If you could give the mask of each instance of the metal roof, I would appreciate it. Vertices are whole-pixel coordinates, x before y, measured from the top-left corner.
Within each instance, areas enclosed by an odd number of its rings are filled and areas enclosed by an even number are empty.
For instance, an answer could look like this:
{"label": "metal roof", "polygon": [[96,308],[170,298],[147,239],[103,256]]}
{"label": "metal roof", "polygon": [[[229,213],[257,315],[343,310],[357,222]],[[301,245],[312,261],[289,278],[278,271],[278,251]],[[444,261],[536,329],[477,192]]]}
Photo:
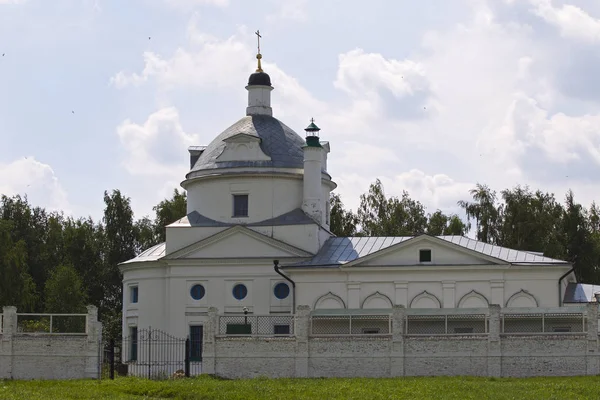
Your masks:
{"label": "metal roof", "polygon": [[600,286],[598,285],[587,284],[579,283],[569,283],[565,291],[564,299],[563,303],[586,303],[590,302],[595,301],[594,294],[600,292]]}
{"label": "metal roof", "polygon": [[[264,115],[251,115],[242,118],[219,135],[209,144],[195,163],[190,172],[223,168],[248,167],[303,168],[303,147],[306,141],[290,128],[272,116]],[[239,134],[247,134],[261,139],[260,144],[261,149],[267,156],[271,157],[271,161],[218,161],[217,159],[225,148],[224,140]]]}
{"label": "metal roof", "polygon": [[[347,263],[413,238],[411,235],[404,237],[336,237],[328,239],[318,253],[310,260],[294,264],[296,266],[336,267]],[[482,242],[462,236],[438,236],[438,238],[470,250],[513,264],[566,264],[567,262],[546,257],[529,252],[510,249]]]}
{"label": "metal roof", "polygon": [[231,227],[239,225],[250,226],[271,226],[294,225],[298,225],[317,224],[312,218],[310,218],[302,209],[298,208],[289,212],[273,218],[248,224],[232,223],[220,222],[207,217],[195,211],[169,225],[181,225],[199,227]]}
{"label": "metal roof", "polygon": [[124,262],[121,264],[125,264],[135,262],[155,261],[161,258],[165,255],[166,245],[165,241],[152,247],[144,251],[134,258]]}

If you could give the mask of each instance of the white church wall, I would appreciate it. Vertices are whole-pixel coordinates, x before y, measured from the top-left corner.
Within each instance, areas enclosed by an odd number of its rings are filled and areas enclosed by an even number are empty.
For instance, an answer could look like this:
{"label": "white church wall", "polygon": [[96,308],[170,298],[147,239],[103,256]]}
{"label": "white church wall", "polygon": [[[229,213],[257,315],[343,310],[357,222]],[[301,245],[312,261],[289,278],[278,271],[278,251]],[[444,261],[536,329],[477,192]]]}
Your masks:
{"label": "white church wall", "polygon": [[[302,202],[302,192],[303,184],[300,175],[287,177],[275,176],[234,177],[228,178],[223,176],[218,179],[205,179],[192,182],[187,186],[188,196],[188,213],[196,211],[207,217],[218,221],[230,223],[249,223],[258,222],[279,216],[300,207]],[[233,194],[248,194],[248,217],[234,218],[233,213]]]}
{"label": "white church wall", "polygon": [[[165,329],[166,284],[165,277],[165,269],[163,264],[159,262],[146,262],[143,268],[134,268],[123,274],[123,310],[124,334],[129,335],[130,327],[136,326],[153,327],[159,329]],[[134,286],[138,289],[137,302],[133,303],[132,292]]]}
{"label": "white church wall", "polygon": [[[452,245],[447,246],[438,244],[428,243],[423,241],[411,245],[401,246],[395,250],[383,251],[384,254],[375,257],[360,264],[363,265],[383,266],[404,265],[415,265],[419,264],[426,265],[474,265],[491,264],[489,261],[463,251],[458,246]],[[427,250],[431,250],[432,261],[429,263],[419,263],[419,249]]]}
{"label": "white church wall", "polygon": [[[273,238],[284,242],[306,251],[312,254],[316,254],[325,241],[330,236],[323,237],[320,233],[321,229],[316,225],[299,225],[279,226],[263,228],[265,232],[272,232]],[[251,229],[258,231],[258,228],[251,227]]]}
{"label": "white church wall", "polygon": [[[342,270],[337,269],[305,271],[289,269],[288,272],[297,284],[298,304],[315,304],[316,300],[330,291],[343,299],[347,308],[360,308],[365,298],[377,292],[390,298],[393,304],[409,307],[416,297],[425,293],[438,300],[442,308],[457,308],[464,296],[472,292],[479,296],[479,301],[474,298],[468,304],[484,303],[505,305],[511,296],[522,290],[531,293],[540,307],[554,307],[558,305],[558,279],[567,267],[561,268],[546,268],[538,266],[524,267],[511,271],[499,266],[483,266],[479,268],[473,266],[455,267],[448,267],[442,270],[427,267],[422,270],[418,267],[385,268],[349,267]],[[430,302],[423,298],[419,307],[433,306],[435,301]],[[525,304],[522,299],[517,304]]]}
{"label": "white church wall", "polygon": [[193,244],[216,234],[228,228],[224,227],[202,227],[170,226],[166,228],[166,255],[170,254],[178,250]]}

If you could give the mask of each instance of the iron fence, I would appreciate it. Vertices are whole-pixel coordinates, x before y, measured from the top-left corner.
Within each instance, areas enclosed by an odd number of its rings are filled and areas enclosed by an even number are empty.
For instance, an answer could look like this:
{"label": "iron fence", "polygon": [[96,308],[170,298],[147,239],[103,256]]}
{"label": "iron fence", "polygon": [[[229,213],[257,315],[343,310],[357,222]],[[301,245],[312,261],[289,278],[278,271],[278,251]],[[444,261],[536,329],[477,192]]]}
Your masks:
{"label": "iron fence", "polygon": [[146,377],[150,379],[164,379],[194,376],[201,373],[202,353],[202,338],[178,338],[160,330],[150,328],[138,331],[131,335],[117,340],[112,339],[104,343],[104,350],[102,356],[102,376],[112,379],[117,375]]}
{"label": "iron fence", "polygon": [[24,333],[64,334],[87,334],[87,314],[39,314],[17,313],[17,333]]}
{"label": "iron fence", "polygon": [[405,322],[405,333],[409,335],[460,335],[487,334],[489,329],[488,318],[486,314],[436,314],[422,315],[417,314],[415,315],[407,315]]}
{"label": "iron fence", "polygon": [[294,335],[294,315],[226,315],[224,316],[219,316],[219,327],[218,334],[222,336],[290,336]]}
{"label": "iron fence", "polygon": [[387,335],[391,334],[391,315],[324,315],[312,316],[310,322],[310,334],[313,336],[338,336],[377,335]]}
{"label": "iron fence", "polygon": [[581,333],[586,332],[586,317],[584,313],[565,313],[539,312],[523,313],[511,312],[509,313],[503,313],[501,317],[501,332],[513,334],[546,333],[562,334],[567,333]]}

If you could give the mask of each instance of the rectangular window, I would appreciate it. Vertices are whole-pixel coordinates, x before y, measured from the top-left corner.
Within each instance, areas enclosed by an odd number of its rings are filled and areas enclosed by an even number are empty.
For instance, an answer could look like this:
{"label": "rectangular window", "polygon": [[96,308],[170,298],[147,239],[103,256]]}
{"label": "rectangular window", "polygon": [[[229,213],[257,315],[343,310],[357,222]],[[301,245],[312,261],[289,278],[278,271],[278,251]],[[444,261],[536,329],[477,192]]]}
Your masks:
{"label": "rectangular window", "polygon": [[419,262],[431,262],[432,260],[431,250],[427,249],[421,249],[423,250],[419,250]]}
{"label": "rectangular window", "polygon": [[236,217],[247,217],[248,215],[248,195],[233,195],[233,216]]}
{"label": "rectangular window", "polygon": [[130,327],[130,344],[131,342],[130,350],[130,354],[129,360],[132,361],[137,361],[138,347],[138,328],[136,327]]}
{"label": "rectangular window", "polygon": [[468,334],[473,333],[473,327],[457,327],[455,328],[454,329],[454,333],[457,334]]}
{"label": "rectangular window", "polygon": [[290,325],[274,325],[274,334],[277,335],[289,335],[290,333]]}
{"label": "rectangular window", "polygon": [[203,330],[203,326],[199,325],[200,326],[190,326],[190,361],[202,361],[202,350]]}
{"label": "rectangular window", "polygon": [[379,334],[380,332],[380,328],[363,328],[362,330],[362,334]]}
{"label": "rectangular window", "polygon": [[553,328],[553,332],[558,333],[566,333],[571,332],[571,328],[567,326],[568,327],[555,327]]}
{"label": "rectangular window", "polygon": [[227,324],[226,333],[226,334],[231,335],[250,335],[251,333],[251,324]]}
{"label": "rectangular window", "polygon": [[131,294],[131,303],[138,303],[138,286],[133,286],[130,288]]}

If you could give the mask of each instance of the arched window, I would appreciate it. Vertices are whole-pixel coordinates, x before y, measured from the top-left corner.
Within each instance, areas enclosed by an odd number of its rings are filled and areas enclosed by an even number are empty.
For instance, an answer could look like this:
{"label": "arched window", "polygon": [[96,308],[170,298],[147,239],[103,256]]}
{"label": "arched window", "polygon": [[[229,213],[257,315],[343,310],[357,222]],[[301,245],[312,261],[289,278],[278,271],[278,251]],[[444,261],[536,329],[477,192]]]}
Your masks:
{"label": "arched window", "polygon": [[441,303],[437,297],[431,294],[426,291],[424,291],[419,294],[413,298],[410,304],[410,308],[441,308]]}

